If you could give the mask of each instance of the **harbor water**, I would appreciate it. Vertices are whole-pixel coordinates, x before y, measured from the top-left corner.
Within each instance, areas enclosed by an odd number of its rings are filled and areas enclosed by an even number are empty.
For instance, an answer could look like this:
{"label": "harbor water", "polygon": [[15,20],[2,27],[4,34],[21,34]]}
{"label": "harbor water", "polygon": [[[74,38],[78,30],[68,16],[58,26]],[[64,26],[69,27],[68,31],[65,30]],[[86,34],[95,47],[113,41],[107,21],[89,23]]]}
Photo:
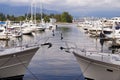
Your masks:
{"label": "harbor water", "polygon": [[[60,25],[62,26],[58,26],[57,30],[53,33],[52,31],[48,31],[38,34],[36,34],[36,38],[40,37],[41,39],[40,43],[48,42],[52,43],[52,47],[48,48],[48,46],[46,46],[40,47],[39,51],[36,53],[32,60],[24,77],[24,80],[84,80],[83,76],[81,72],[80,67],[76,59],[73,54],[69,53],[65,53],[67,52],[61,50],[60,47],[66,47],[65,42],[66,41],[73,42],[71,41],[77,40],[74,38],[78,38],[74,35],[78,34],[79,30],[78,32],[77,28],[73,28],[76,26],[72,25]],[[63,38],[62,40],[61,38],[61,34]]]}

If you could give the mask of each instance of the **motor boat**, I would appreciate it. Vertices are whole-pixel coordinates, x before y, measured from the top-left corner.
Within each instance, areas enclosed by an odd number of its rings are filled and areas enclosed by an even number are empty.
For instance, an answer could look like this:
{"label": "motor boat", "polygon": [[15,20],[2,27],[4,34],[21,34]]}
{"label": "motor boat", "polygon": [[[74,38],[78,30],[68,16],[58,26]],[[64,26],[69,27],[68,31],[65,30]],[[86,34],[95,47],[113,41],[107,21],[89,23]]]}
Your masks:
{"label": "motor boat", "polygon": [[69,48],[60,47],[61,50],[65,50],[65,52],[75,54],[73,55],[77,58],[76,59],[80,65],[81,71],[82,71],[82,75],[84,75],[85,79],[90,80],[120,80],[120,56],[119,52],[117,53],[110,53],[98,52],[97,50],[91,49],[82,48],[74,47],[67,47]]}
{"label": "motor boat", "polygon": [[27,45],[18,46],[10,48],[5,48],[1,47],[0,50],[0,79],[7,79],[22,78],[24,74],[26,71],[27,67],[29,64],[32,58],[38,50],[39,48],[39,46],[34,44],[35,45],[31,45],[25,44]]}

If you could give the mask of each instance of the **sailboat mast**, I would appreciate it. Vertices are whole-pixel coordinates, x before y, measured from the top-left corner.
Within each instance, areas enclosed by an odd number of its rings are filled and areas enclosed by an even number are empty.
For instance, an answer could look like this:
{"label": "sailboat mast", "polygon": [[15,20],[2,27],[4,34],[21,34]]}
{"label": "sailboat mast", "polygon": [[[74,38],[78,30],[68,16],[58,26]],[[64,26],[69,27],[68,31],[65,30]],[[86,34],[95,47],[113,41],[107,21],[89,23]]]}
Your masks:
{"label": "sailboat mast", "polygon": [[33,0],[31,2],[31,20],[33,20]]}
{"label": "sailboat mast", "polygon": [[112,25],[113,33],[113,39],[115,39],[115,22],[113,22],[113,27]]}
{"label": "sailboat mast", "polygon": [[42,23],[43,11],[43,1],[41,0],[41,23]]}
{"label": "sailboat mast", "polygon": [[34,20],[36,25],[36,7],[37,9],[36,5],[37,5],[35,0],[34,1]]}

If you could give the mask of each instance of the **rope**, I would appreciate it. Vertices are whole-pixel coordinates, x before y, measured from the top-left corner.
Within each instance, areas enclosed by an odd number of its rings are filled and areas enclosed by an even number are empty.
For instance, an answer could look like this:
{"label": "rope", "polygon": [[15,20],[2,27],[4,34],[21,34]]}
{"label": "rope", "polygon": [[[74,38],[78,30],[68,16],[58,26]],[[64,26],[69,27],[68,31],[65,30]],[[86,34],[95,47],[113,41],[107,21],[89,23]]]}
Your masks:
{"label": "rope", "polygon": [[1,63],[0,67],[2,67],[6,64],[11,60],[13,56],[12,56],[10,57],[9,57],[7,61],[5,61],[2,65]]}
{"label": "rope", "polygon": [[18,58],[19,62],[21,62],[23,65],[31,74],[36,80],[39,80],[35,74],[30,70],[29,69],[26,65],[25,67],[25,65],[22,61],[17,55],[16,58],[17,60]]}

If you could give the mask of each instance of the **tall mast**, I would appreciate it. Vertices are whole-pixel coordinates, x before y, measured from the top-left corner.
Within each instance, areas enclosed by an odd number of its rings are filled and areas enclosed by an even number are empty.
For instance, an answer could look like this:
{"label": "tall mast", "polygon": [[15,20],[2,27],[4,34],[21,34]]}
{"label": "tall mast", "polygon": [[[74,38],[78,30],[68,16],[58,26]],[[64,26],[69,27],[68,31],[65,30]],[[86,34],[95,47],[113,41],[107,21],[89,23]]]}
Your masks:
{"label": "tall mast", "polygon": [[34,1],[34,20],[36,25],[36,7],[37,9],[36,5],[37,5],[35,0]]}
{"label": "tall mast", "polygon": [[33,20],[33,0],[31,2],[31,20]]}
{"label": "tall mast", "polygon": [[43,1],[41,0],[41,22],[42,24],[43,12]]}

